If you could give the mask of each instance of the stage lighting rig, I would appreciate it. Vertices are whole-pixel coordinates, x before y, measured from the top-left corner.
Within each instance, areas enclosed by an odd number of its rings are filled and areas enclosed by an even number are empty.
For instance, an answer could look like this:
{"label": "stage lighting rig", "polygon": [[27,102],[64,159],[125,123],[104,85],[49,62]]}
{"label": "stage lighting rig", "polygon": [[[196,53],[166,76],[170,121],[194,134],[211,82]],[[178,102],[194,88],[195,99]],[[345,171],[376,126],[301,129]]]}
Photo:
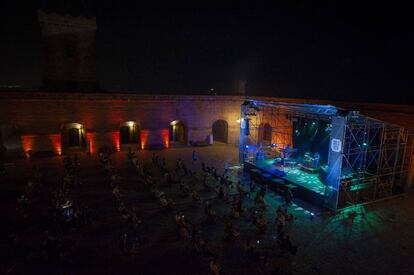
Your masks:
{"label": "stage lighting rig", "polygon": [[243,114],[246,116],[256,116],[257,114],[253,112],[247,112]]}

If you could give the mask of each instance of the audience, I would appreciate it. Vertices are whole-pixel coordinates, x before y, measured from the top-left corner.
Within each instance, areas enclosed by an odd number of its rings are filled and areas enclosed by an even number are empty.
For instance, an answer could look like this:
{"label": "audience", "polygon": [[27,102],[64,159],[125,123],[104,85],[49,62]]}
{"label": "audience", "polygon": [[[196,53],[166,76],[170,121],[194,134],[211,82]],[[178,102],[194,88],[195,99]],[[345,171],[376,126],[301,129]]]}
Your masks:
{"label": "audience", "polygon": [[[252,225],[263,235],[270,224],[263,213],[271,208],[265,203],[266,189],[262,188],[257,191],[253,180],[249,181],[248,193],[239,179],[234,180],[228,167],[221,176],[216,167],[207,165],[194,151],[191,160],[194,165],[191,170],[187,168],[188,159],[178,158],[172,170],[167,161],[154,153],[149,161],[142,160],[130,149],[127,156],[130,167],[136,174],[138,187],[146,192],[152,200],[157,202],[159,209],[165,209],[164,214],[174,218],[179,233],[178,237],[185,243],[189,244],[199,257],[203,257],[208,264],[212,274],[222,274],[222,269],[218,260],[222,252],[223,246],[229,246],[234,245],[241,240],[245,240],[245,251],[247,256],[255,262],[266,263],[267,258],[259,246],[260,241],[252,241],[247,235],[257,234],[257,230],[250,232],[249,226],[243,226],[243,231],[239,230],[235,224],[245,224],[245,217],[250,218],[246,213],[253,211]],[[123,185],[124,179],[116,168],[108,152],[100,151],[97,156],[109,184],[108,193],[112,198],[118,210],[118,217],[123,224],[123,230],[118,239],[120,252],[124,256],[135,256],[139,252],[146,253],[142,248],[142,232],[138,232],[142,226],[148,223],[151,217],[145,219],[139,218],[139,202],[129,200],[127,188]],[[80,205],[81,200],[76,190],[83,186],[80,170],[82,165],[79,157],[76,155],[72,157],[64,156],[63,163],[65,172],[60,183],[55,186],[51,196],[54,209],[53,222],[51,228],[63,236],[65,227],[74,229],[85,226],[91,222],[92,212],[88,207]],[[20,217],[27,219],[32,205],[43,192],[42,187],[44,183],[44,174],[37,168],[32,179],[27,180],[23,194],[18,198],[16,210]],[[63,240],[51,234],[49,230],[45,230],[43,235],[42,248],[42,253],[45,259],[59,259],[65,261],[71,261],[73,244],[65,244]],[[285,232],[286,224],[293,221],[294,217],[286,208],[279,205],[275,212],[276,216],[274,224],[278,231],[276,248],[296,255],[297,247],[293,245],[289,237]],[[221,243],[213,236],[209,236],[207,232],[211,222],[215,222],[214,226],[224,226],[224,238],[227,242],[217,246],[221,249],[217,253],[213,253],[209,241],[206,237],[211,238],[213,243]],[[187,209],[200,207],[200,202],[204,209],[204,213],[207,223],[201,222],[196,218],[189,216],[187,219],[184,213]],[[230,209],[230,215],[218,215],[214,208],[219,210],[225,208]],[[201,173],[197,174],[194,169],[197,159],[201,160]],[[192,198],[185,202],[185,206],[173,200],[177,199],[182,201],[182,197]],[[4,175],[4,167],[0,165],[0,173]],[[18,234],[13,232],[13,236],[18,240]],[[250,198],[255,191],[254,200]],[[176,195],[177,188],[181,196]],[[61,228],[60,232],[55,229]],[[216,194],[212,196],[215,190]]]}

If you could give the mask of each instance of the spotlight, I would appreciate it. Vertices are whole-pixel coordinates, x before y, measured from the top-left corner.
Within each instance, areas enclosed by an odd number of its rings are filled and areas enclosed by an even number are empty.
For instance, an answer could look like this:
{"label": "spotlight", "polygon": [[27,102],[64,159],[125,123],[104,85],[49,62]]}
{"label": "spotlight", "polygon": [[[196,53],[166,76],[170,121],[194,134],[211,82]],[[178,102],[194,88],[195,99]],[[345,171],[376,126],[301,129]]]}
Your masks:
{"label": "spotlight", "polygon": [[126,125],[132,128],[134,125],[135,127],[135,122],[131,121],[127,121],[129,122],[126,122]]}
{"label": "spotlight", "polygon": [[248,149],[249,147],[250,146],[246,145],[245,148]]}

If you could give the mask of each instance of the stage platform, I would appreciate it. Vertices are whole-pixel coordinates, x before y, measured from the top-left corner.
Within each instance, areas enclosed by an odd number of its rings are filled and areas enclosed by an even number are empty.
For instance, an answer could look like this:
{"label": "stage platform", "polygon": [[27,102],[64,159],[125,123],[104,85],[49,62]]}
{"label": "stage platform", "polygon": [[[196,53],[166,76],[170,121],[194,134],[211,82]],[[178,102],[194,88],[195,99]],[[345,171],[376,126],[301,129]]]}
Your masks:
{"label": "stage platform", "polygon": [[[269,187],[279,190],[290,188],[294,196],[319,206],[323,207],[324,202],[325,186],[315,173],[309,173],[302,170],[296,165],[281,167],[275,164],[275,162],[272,158],[267,160],[263,160],[252,162],[244,162],[244,170],[250,173],[253,179],[257,180],[261,183],[269,185]],[[275,172],[278,170],[282,170],[287,174],[283,177],[279,176]]]}

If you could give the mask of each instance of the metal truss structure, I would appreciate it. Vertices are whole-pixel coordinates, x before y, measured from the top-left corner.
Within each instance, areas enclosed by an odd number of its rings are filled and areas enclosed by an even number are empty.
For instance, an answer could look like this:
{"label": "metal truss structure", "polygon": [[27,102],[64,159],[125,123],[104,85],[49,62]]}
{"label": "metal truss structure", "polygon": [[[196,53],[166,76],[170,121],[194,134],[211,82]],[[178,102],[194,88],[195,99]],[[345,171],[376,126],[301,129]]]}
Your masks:
{"label": "metal truss structure", "polygon": [[358,204],[366,203],[403,193],[406,187],[413,148],[413,137],[404,128],[365,116],[353,111],[349,111],[328,105],[295,104],[266,101],[251,100],[244,103],[241,108],[240,155],[241,163],[254,157],[254,152],[249,151],[250,146],[262,147],[263,143],[259,132],[265,131],[265,125],[270,124],[272,133],[272,142],[276,143],[262,148],[270,148],[266,154],[267,157],[274,157],[275,152],[274,147],[283,147],[292,142],[293,119],[304,118],[331,122],[334,117],[340,117],[344,118],[341,125],[343,134],[341,151],[338,157],[339,169],[338,182],[335,186],[329,186],[330,189],[336,189],[334,197],[326,191],[325,196],[332,200],[325,206],[335,210]]}
{"label": "metal truss structure", "polygon": [[398,126],[363,116],[349,116],[345,125],[344,146],[340,187],[340,195],[338,203],[339,208],[357,204],[369,202],[388,197],[404,192],[408,176],[410,161],[413,149],[413,143],[408,131]]}

